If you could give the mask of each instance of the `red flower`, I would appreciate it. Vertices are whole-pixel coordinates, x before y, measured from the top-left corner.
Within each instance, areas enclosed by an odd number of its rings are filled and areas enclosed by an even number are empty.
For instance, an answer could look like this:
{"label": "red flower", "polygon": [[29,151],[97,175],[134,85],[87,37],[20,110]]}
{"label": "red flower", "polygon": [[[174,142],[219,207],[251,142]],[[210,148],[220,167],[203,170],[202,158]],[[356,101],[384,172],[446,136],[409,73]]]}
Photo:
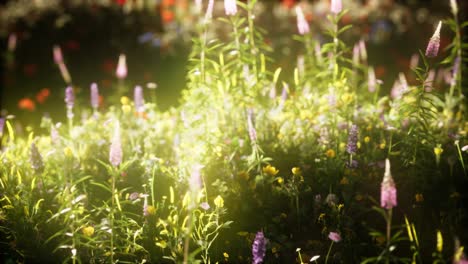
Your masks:
{"label": "red flower", "polygon": [[33,100],[29,98],[23,98],[19,100],[18,104],[18,108],[22,109],[23,110],[27,110],[31,112],[35,110],[35,104]]}
{"label": "red flower", "polygon": [[124,5],[126,2],[126,0],[116,0],[116,3],[120,5]]}
{"label": "red flower", "polygon": [[282,0],[282,4],[285,8],[289,9],[293,7],[295,3],[295,0]]}
{"label": "red flower", "polygon": [[47,88],[42,88],[36,95],[36,101],[41,104],[43,104],[50,95],[50,90]]}
{"label": "red flower", "polygon": [[173,21],[174,19],[174,13],[170,10],[162,10],[162,14],[161,14],[163,22],[168,23]]}

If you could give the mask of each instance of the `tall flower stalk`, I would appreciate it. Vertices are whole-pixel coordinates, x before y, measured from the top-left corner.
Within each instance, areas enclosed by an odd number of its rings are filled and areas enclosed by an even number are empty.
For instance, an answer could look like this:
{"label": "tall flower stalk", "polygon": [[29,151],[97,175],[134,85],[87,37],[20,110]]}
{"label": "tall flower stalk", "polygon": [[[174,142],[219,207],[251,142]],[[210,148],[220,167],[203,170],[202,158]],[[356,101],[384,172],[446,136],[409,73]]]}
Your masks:
{"label": "tall flower stalk", "polygon": [[389,159],[386,159],[385,164],[385,171],[383,180],[381,184],[381,207],[387,210],[387,213],[385,217],[386,223],[386,252],[387,257],[386,262],[389,263],[390,259],[391,233],[392,209],[393,207],[397,206],[397,191],[390,169],[390,163]]}
{"label": "tall flower stalk", "polygon": [[73,113],[73,109],[75,102],[75,97],[73,87],[69,86],[68,86],[65,91],[65,100],[67,111],[67,117],[69,125],[70,132],[73,126],[73,119],[74,115]]}
{"label": "tall flower stalk", "polygon": [[116,178],[118,175],[119,167],[122,162],[123,155],[121,143],[120,126],[119,122],[116,121],[114,129],[114,133],[112,139],[110,148],[109,159],[110,163],[114,166],[114,173],[111,173],[111,197],[110,220],[110,228],[111,232],[110,247],[110,262],[114,264],[114,235],[115,229],[114,231],[115,207],[115,201],[117,193],[116,192]]}

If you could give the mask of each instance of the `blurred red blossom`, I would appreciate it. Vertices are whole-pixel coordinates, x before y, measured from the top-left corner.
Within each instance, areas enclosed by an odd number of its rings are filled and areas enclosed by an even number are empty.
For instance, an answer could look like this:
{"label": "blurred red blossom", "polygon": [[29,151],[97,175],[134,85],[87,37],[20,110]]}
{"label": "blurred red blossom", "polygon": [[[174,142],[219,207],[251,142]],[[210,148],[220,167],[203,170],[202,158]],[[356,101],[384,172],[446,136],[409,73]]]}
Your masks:
{"label": "blurred red blossom", "polygon": [[33,100],[29,98],[23,98],[19,100],[18,104],[18,108],[23,110],[27,110],[31,112],[35,110],[35,104]]}

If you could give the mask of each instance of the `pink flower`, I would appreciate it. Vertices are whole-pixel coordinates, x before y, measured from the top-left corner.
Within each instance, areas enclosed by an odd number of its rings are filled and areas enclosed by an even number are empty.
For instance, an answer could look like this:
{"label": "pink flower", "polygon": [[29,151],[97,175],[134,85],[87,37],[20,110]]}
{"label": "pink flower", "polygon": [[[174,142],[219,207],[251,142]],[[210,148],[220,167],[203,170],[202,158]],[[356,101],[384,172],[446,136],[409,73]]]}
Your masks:
{"label": "pink flower", "polygon": [[53,48],[53,55],[54,61],[56,64],[60,64],[63,63],[63,57],[62,52],[60,46],[56,45]]}
{"label": "pink flower", "polygon": [[112,165],[116,167],[119,166],[122,161],[123,154],[122,151],[121,141],[120,134],[120,126],[118,120],[115,125],[113,138],[112,139],[109,156],[109,160]]}
{"label": "pink flower", "polygon": [[229,16],[230,15],[235,15],[237,13],[237,9],[236,0],[225,0],[224,3],[225,10],[225,14]]}
{"label": "pink flower", "polygon": [[340,242],[342,238],[341,237],[339,233],[335,232],[330,232],[328,236],[329,239],[336,243]]}
{"label": "pink flower", "polygon": [[91,102],[91,106],[95,109],[97,109],[99,105],[99,94],[98,87],[96,83],[92,83],[90,87]]}
{"label": "pink flower", "polygon": [[373,67],[371,66],[370,65],[368,72],[368,91],[372,93],[376,91],[376,87],[377,83],[375,72]]}
{"label": "pink flower", "polygon": [[308,23],[305,18],[304,14],[300,6],[298,5],[295,10],[296,11],[297,19],[297,25],[299,33],[299,34],[304,35],[310,32],[309,24]]}
{"label": "pink flower", "polygon": [[442,23],[440,20],[439,23],[435,31],[428,44],[425,55],[428,57],[433,58],[431,57],[436,57],[438,53],[440,45],[440,32]]}
{"label": "pink flower", "polygon": [[331,12],[335,14],[337,14],[341,12],[342,10],[342,1],[340,0],[331,0]]}
{"label": "pink flower", "polygon": [[126,56],[123,54],[122,53],[119,57],[118,63],[116,71],[116,74],[117,78],[121,79],[125,79],[127,77],[127,73]]}
{"label": "pink flower", "polygon": [[387,158],[386,160],[385,167],[385,172],[383,180],[381,184],[381,207],[383,208],[390,209],[396,206],[397,204],[397,191],[390,170],[390,162]]}

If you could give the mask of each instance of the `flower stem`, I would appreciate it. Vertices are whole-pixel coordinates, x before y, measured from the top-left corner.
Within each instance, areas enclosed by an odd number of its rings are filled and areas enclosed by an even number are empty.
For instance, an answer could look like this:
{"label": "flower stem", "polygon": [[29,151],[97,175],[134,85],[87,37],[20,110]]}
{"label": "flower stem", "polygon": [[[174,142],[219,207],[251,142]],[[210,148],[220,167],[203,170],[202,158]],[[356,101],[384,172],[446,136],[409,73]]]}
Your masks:
{"label": "flower stem", "polygon": [[332,240],[326,256],[325,263],[326,264],[328,263],[328,259],[331,252],[332,247],[334,242]]}

